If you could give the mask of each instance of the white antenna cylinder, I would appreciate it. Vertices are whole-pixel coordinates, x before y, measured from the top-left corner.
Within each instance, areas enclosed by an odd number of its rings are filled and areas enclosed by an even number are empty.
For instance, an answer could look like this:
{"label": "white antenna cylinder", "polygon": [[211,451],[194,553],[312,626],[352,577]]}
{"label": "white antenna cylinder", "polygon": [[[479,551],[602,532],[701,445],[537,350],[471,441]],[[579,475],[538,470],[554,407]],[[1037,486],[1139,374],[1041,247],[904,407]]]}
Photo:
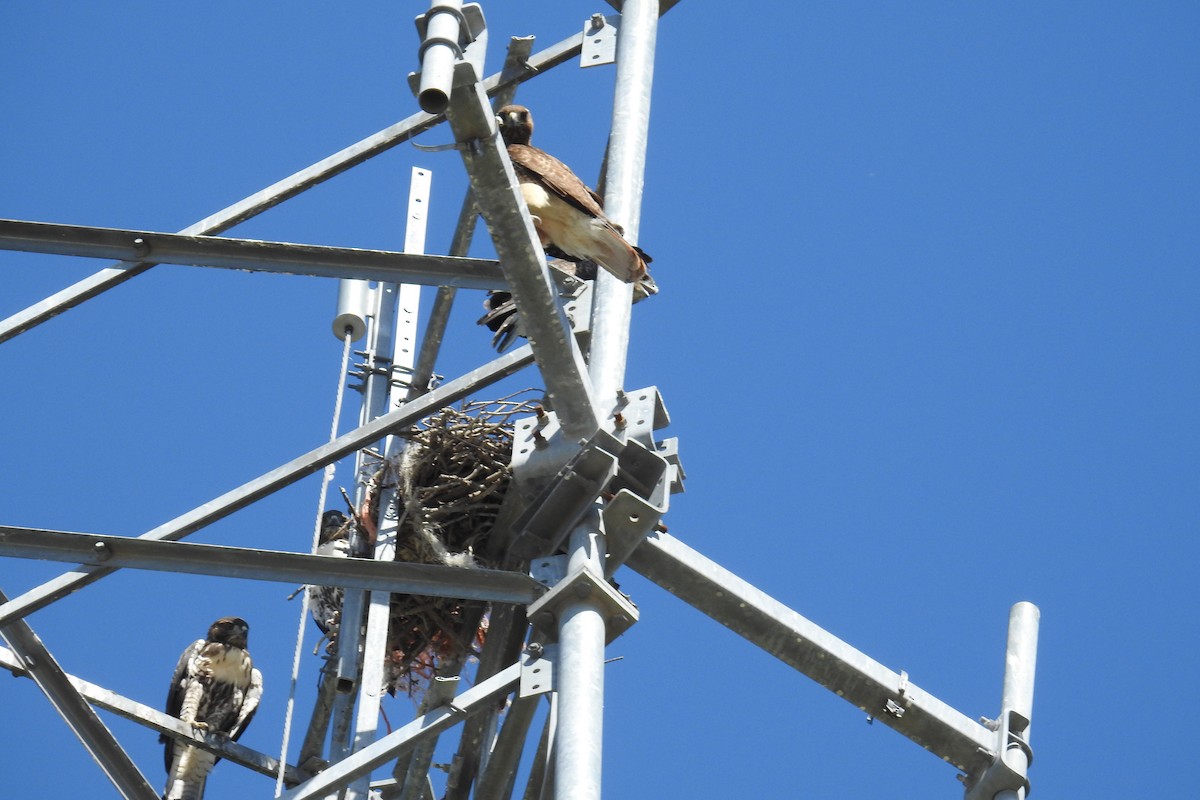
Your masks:
{"label": "white antenna cylinder", "polygon": [[367,280],[353,279],[341,279],[339,283],[337,306],[337,312],[332,324],[333,335],[341,341],[349,328],[351,334],[351,341],[357,341],[366,334],[369,302],[371,291],[370,284]]}

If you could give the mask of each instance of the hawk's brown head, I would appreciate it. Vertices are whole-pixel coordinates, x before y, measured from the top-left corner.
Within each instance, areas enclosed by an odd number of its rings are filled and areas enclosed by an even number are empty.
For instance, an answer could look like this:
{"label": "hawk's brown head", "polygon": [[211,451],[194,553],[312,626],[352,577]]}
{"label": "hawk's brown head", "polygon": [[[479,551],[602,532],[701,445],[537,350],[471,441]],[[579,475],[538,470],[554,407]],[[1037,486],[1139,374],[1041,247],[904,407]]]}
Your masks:
{"label": "hawk's brown head", "polygon": [[234,646],[245,650],[248,642],[248,625],[243,619],[236,617],[224,617],[216,621],[210,626],[207,637],[207,641]]}
{"label": "hawk's brown head", "polygon": [[500,133],[506,145],[529,145],[533,130],[533,120],[530,112],[526,107],[514,104],[502,107],[497,112]]}

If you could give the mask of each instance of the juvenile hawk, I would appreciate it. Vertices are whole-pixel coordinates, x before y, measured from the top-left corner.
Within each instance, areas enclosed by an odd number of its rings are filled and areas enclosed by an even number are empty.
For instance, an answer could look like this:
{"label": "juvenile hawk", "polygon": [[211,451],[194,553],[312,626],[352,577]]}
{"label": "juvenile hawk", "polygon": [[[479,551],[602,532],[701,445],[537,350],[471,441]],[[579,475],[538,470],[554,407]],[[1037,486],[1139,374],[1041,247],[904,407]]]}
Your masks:
{"label": "juvenile hawk", "polygon": [[[167,696],[166,713],[190,724],[196,733],[216,733],[237,740],[249,723],[260,701],[263,689],[261,672],[254,668],[247,649],[248,624],[238,617],[223,617],[212,624],[205,639],[195,641],[182,654],[175,670]],[[163,800],[201,800],[207,776],[218,759],[214,754],[163,735],[159,738],[165,745],[165,764],[169,775]]]}

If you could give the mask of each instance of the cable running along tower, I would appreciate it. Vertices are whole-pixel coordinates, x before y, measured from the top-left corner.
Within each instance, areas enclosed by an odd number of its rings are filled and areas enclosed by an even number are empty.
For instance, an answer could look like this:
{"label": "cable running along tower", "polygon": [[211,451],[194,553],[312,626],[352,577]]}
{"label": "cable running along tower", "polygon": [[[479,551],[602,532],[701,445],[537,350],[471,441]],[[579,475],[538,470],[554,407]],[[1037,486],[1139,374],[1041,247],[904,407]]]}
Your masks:
{"label": "cable running along tower", "polygon": [[[135,539],[0,526],[0,556],[59,560],[79,566],[15,598],[0,595],[1,666],[34,680],[125,799],[150,800],[160,795],[98,717],[93,705],[277,779],[277,795],[293,800],[325,797],[478,800],[516,798],[599,799],[605,647],[638,620],[638,608],[610,580],[620,568],[631,568],[960,770],[967,800],[1022,798],[1026,794],[1038,610],[1020,602],[1011,611],[1001,706],[995,720],[975,722],[669,535],[659,521],[684,480],[675,440],[655,438],[669,420],[657,387],[625,388],[632,286],[602,270],[590,282],[551,271],[499,132],[494,109],[511,102],[520,83],[577,57],[586,65],[616,62],[614,109],[603,183],[605,212],[636,244],[658,19],[672,0],[625,0],[618,15],[593,15],[579,33],[534,54],[531,39],[512,39],[499,72],[486,73],[487,27],[481,7],[454,0],[435,0],[417,24],[421,39],[412,83],[422,111],[176,234],[0,220],[0,242],[8,249],[119,259],[118,263],[0,323],[0,340],[8,339],[162,262],[332,277],[340,280],[334,333],[347,344],[367,338],[358,372],[364,409],[358,427]],[[283,748],[286,763],[221,737],[204,737],[179,720],[66,673],[36,635],[27,616],[125,566],[340,587],[340,616],[313,709],[296,709],[296,733]],[[423,236],[430,175],[415,169],[405,253],[239,240],[214,236],[309,187],[443,122],[447,122],[471,183],[449,256],[426,255]],[[355,453],[361,480],[346,525],[358,558],[218,547],[181,541],[212,522]],[[481,505],[503,479],[504,492],[487,521],[490,537],[463,547],[485,564],[460,565],[443,554],[424,562],[400,553],[419,490],[395,476],[417,457],[413,425],[435,418],[441,434],[468,443],[462,493],[444,492],[422,506],[447,530],[454,510]],[[461,288],[511,292],[528,342],[471,371],[435,386],[433,372],[456,291]],[[528,366],[535,365],[546,390],[537,405],[516,400],[477,403],[474,414],[447,410]],[[424,700],[414,720],[380,731],[380,685],[420,681]],[[496,249],[497,261],[466,258],[476,218],[482,216]],[[445,778],[430,778],[435,744],[454,731],[459,743]],[[419,612],[397,599],[416,597],[442,616],[416,645]],[[421,285],[438,287],[420,342],[416,324]],[[501,463],[475,445],[503,432]],[[482,647],[470,686],[458,677],[477,646]],[[532,729],[539,707],[550,707],[541,734]],[[413,652],[434,654],[413,673]],[[515,785],[520,765],[529,767],[525,787]]]}

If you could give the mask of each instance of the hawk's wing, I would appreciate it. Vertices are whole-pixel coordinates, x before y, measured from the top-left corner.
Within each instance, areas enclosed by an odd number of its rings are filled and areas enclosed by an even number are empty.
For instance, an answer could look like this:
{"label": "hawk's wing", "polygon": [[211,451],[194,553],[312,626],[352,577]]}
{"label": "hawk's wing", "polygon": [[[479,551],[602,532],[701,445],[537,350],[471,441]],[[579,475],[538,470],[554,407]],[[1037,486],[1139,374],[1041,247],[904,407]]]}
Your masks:
{"label": "hawk's wing", "polygon": [[[173,717],[179,717],[186,688],[189,662],[198,654],[205,644],[205,640],[199,638],[183,651],[175,669],[168,691],[164,712]],[[174,753],[175,738],[160,733],[159,740],[165,747],[165,765],[168,773],[171,769]]]}
{"label": "hawk's wing", "polygon": [[569,167],[556,158],[531,145],[511,144],[507,148],[510,159],[518,171],[523,170],[531,177],[535,178],[551,191],[580,210],[597,218],[608,222],[602,208],[602,201]]}
{"label": "hawk's wing", "polygon": [[239,712],[237,720],[229,733],[231,739],[236,740],[240,737],[254,716],[261,699],[263,691],[263,683],[261,671],[254,667],[251,672],[251,682],[245,693]]}

